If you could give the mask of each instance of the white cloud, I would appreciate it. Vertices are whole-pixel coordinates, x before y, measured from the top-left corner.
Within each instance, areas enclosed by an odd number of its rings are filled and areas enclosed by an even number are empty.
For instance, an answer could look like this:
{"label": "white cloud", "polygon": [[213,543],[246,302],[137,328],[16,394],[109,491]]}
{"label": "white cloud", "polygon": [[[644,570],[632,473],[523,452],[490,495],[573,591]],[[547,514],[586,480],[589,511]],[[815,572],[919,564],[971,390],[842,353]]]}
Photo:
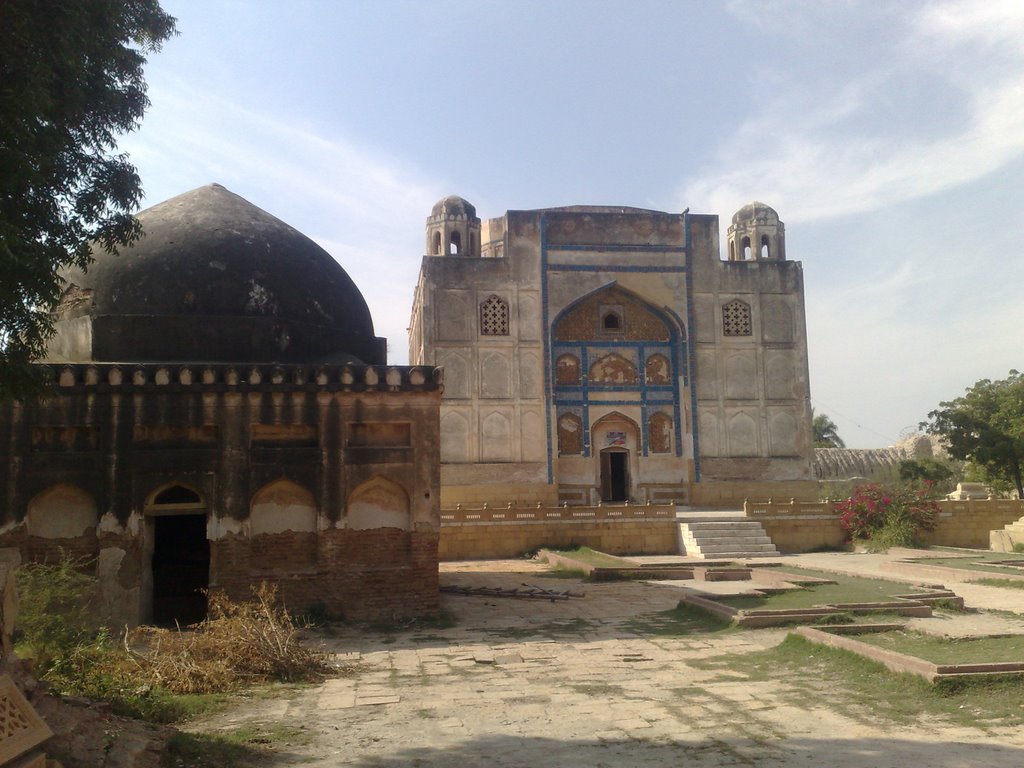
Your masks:
{"label": "white cloud", "polygon": [[[953,188],[981,177],[1024,155],[1024,3],[954,3],[926,5],[906,20],[902,49],[889,61],[876,61],[849,81],[833,83],[834,96],[823,98],[826,87],[809,88],[797,79],[779,82],[777,73],[771,74],[779,90],[761,113],[740,126],[720,150],[719,160],[685,183],[679,197],[687,204],[702,210],[734,211],[753,195],[785,211],[788,221],[805,221],[873,210]],[[963,111],[955,126],[936,138],[929,113],[918,116],[919,130],[909,135],[892,131],[872,113],[878,103],[900,104],[902,88],[917,79],[935,89],[930,107],[936,113]]]}

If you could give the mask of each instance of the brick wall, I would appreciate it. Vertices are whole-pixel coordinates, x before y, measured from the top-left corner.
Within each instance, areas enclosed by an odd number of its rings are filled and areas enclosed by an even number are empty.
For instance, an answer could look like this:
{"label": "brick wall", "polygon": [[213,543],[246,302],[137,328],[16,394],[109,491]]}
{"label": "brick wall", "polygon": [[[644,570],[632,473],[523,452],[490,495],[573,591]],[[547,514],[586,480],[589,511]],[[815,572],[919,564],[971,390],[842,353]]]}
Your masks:
{"label": "brick wall", "polygon": [[[258,549],[251,540],[239,535],[231,535],[211,542],[211,586],[222,589],[235,599],[246,599],[251,593],[251,586],[261,581],[273,582],[290,611],[301,611],[321,604],[331,613],[352,620],[388,620],[434,614],[438,609],[437,534],[412,532],[391,528],[355,531],[343,529],[321,531],[316,541],[316,560],[310,568],[268,568],[267,563],[257,558],[257,551],[266,553],[271,542],[260,542]],[[290,547],[297,557],[308,555],[310,534],[286,532],[258,538],[272,539],[272,555],[280,562],[286,562]]]}

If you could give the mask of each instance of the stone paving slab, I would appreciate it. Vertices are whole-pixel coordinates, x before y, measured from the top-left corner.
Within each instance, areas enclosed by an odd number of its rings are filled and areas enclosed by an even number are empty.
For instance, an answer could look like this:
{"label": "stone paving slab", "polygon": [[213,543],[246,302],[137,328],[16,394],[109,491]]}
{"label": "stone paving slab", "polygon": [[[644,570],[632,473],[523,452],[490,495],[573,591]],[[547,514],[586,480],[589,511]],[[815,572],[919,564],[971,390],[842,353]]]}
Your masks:
{"label": "stone paving slab", "polygon": [[[641,635],[628,629],[629,621],[675,608],[683,588],[657,583],[620,582],[606,585],[583,585],[587,598],[556,603],[443,596],[444,607],[458,618],[454,627],[421,633],[442,638],[425,648],[413,632],[394,634],[387,643],[347,626],[327,640],[332,650],[358,658],[361,671],[352,677],[328,681],[289,703],[287,719],[308,725],[318,735],[314,744],[294,752],[294,762],[321,768],[489,767],[648,768],[679,765],[691,768],[763,767],[928,768],[1018,768],[1024,764],[1024,733],[996,727],[985,730],[928,722],[897,724],[841,714],[787,681],[752,680],[736,670],[695,666],[704,658],[769,649],[787,635],[787,630],[740,631],[704,636]],[[444,564],[441,578],[476,579],[497,585],[539,578],[527,561],[513,561],[513,570],[502,576],[499,563]],[[994,614],[943,614],[942,626],[983,631],[1020,619]],[[799,561],[802,567],[842,567],[860,575],[871,575],[868,561],[828,558]],[[551,624],[561,624],[563,634],[553,638],[510,634],[510,628],[548,632]],[[250,717],[260,716],[256,702]]]}

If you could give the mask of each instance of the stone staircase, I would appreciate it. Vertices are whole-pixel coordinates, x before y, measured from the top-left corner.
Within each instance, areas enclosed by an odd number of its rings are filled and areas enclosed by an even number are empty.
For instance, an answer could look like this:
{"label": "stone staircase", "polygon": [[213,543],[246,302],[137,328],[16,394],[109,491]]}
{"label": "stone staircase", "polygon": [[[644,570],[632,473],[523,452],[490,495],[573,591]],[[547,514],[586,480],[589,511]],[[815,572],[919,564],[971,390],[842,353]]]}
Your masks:
{"label": "stone staircase", "polygon": [[990,549],[999,552],[1013,552],[1016,544],[1024,542],[1024,517],[1015,522],[1005,525],[1003,529],[995,530],[990,531]]}
{"label": "stone staircase", "polygon": [[775,557],[780,554],[759,522],[747,518],[740,513],[696,515],[691,514],[678,515],[680,540],[682,555],[704,559],[739,559]]}

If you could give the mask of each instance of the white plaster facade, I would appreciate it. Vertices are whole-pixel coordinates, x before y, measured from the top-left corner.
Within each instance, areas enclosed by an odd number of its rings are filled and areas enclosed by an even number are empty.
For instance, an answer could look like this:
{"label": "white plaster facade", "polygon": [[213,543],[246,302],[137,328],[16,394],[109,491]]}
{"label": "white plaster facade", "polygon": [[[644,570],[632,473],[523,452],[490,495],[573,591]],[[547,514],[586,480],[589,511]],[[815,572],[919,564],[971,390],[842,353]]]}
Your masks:
{"label": "white plaster facade", "polygon": [[785,259],[784,226],[772,209],[757,202],[738,211],[729,230],[729,260],[720,257],[718,216],[668,213],[621,207],[576,207],[510,212],[481,223],[472,205],[457,196],[439,201],[427,222],[426,249],[414,300],[410,330],[410,364],[443,366],[446,384],[441,411],[442,503],[593,503],[597,501],[699,501],[707,484],[809,481],[811,476],[812,447],[802,265]]}

